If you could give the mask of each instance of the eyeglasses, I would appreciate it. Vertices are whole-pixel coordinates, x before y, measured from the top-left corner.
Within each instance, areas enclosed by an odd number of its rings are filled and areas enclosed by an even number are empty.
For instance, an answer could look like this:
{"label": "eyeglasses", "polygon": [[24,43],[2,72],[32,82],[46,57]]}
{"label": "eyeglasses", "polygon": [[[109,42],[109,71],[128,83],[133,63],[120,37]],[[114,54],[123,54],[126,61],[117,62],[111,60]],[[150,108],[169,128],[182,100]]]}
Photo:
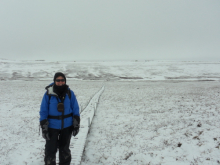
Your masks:
{"label": "eyeglasses", "polygon": [[62,82],[66,81],[63,79],[57,79],[54,81],[59,82],[61,81]]}

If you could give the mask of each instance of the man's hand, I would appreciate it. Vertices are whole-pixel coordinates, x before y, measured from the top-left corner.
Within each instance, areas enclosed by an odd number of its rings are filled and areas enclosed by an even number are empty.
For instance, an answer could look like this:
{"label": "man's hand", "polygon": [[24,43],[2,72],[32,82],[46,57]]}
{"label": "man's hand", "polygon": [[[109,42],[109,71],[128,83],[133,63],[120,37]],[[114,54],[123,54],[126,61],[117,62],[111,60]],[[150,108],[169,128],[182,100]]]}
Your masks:
{"label": "man's hand", "polygon": [[80,117],[75,115],[74,117],[73,115],[73,136],[76,136],[78,134],[80,126]]}
{"label": "man's hand", "polygon": [[50,140],[48,130],[49,121],[48,123],[47,119],[40,121],[40,123],[42,130],[42,137],[46,140]]}

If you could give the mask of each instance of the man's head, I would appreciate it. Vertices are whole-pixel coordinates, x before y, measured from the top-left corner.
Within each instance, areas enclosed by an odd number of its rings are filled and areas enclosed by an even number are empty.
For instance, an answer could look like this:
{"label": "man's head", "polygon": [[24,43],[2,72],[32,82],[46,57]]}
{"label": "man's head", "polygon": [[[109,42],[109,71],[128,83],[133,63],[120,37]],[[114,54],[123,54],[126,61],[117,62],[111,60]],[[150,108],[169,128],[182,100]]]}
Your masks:
{"label": "man's head", "polygon": [[61,86],[65,84],[66,84],[66,78],[64,74],[60,72],[56,72],[58,73],[55,73],[54,78],[54,82],[57,86]]}

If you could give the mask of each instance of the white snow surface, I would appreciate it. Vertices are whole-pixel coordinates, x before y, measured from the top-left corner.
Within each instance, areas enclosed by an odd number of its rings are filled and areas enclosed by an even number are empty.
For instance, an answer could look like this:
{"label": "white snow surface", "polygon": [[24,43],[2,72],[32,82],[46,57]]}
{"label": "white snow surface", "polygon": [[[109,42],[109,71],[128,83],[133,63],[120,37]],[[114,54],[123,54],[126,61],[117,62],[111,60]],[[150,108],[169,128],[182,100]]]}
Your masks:
{"label": "white snow surface", "polygon": [[98,92],[104,84],[105,89],[99,100],[95,115],[92,121],[81,161],[81,165],[111,164],[138,165],[153,165],[202,164],[207,165],[216,164],[220,164],[220,62],[170,61],[114,62],[58,62],[36,61],[12,61],[0,59],[0,80],[1,90],[0,101],[1,99],[0,114],[0,164],[5,165],[43,165],[44,147],[44,140],[39,133],[39,110],[42,97],[45,91],[44,87],[51,83],[55,72],[60,71],[64,72],[67,76],[67,83],[74,92],[80,105],[81,110],[85,109],[94,94]]}

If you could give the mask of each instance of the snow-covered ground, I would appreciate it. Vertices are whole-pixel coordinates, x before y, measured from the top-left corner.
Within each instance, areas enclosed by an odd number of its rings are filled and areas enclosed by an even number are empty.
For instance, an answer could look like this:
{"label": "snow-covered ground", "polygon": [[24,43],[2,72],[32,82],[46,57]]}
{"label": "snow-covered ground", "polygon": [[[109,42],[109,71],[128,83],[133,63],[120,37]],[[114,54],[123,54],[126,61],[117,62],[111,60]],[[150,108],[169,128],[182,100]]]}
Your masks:
{"label": "snow-covered ground", "polygon": [[1,114],[0,127],[0,164],[7,165],[43,165],[43,145],[44,140],[39,135],[39,109],[42,97],[45,91],[44,87],[51,83],[53,75],[56,71],[61,71],[67,74],[67,83],[75,93],[81,108],[84,109],[93,95],[104,85],[105,89],[100,98],[87,140],[81,163],[83,165],[109,164],[138,165],[142,165],[149,164],[154,165],[165,164],[169,165],[184,164],[220,164],[220,62],[181,62],[155,61],[133,62],[98,62],[94,63],[76,62],[58,62],[32,61],[26,62],[18,61],[0,60],[0,90],[1,94],[0,97],[1,103],[0,110]]}
{"label": "snow-covered ground", "polygon": [[[0,90],[1,96],[0,94],[1,105],[0,110],[1,114],[0,127],[0,164],[3,165],[42,165],[44,152],[43,151],[44,140],[39,133],[39,110],[42,97],[46,90],[44,88],[52,81],[22,81],[0,81],[1,86]],[[75,93],[79,102],[81,109],[84,109],[93,95],[99,90],[102,85],[102,82],[97,82],[91,83],[88,81],[76,81],[68,83]]]}
{"label": "snow-covered ground", "polygon": [[170,165],[183,164],[220,164],[220,104],[219,100],[220,96],[220,86],[219,82],[198,82],[193,81],[189,82],[170,81],[154,82],[107,82],[105,85],[105,91],[100,99],[100,103],[91,128],[82,162],[82,165],[91,164],[107,164],[142,165],[151,164],[155,165],[162,164]]}

